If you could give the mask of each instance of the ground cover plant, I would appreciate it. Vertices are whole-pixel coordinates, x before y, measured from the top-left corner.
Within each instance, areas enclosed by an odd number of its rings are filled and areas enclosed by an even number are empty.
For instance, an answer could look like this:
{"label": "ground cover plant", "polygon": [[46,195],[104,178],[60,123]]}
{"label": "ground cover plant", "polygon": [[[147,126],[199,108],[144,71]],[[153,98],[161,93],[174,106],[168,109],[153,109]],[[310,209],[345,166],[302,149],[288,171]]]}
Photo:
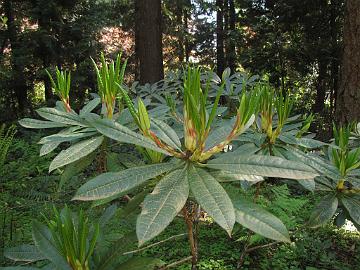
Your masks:
{"label": "ground cover plant", "polygon": [[[341,225],[346,218],[351,219],[358,227],[358,198],[356,184],[359,152],[357,148],[349,149],[349,137],[353,126],[334,128],[335,143],[325,143],[315,140],[308,130],[312,117],[291,116],[292,100],[290,96],[275,92],[266,81],[246,84],[241,76],[229,78],[229,71],[225,70],[221,78],[194,66],[184,67],[182,80],[173,97],[164,97],[165,104],[153,103],[151,98],[132,97],[124,83],[124,78],[126,63],[121,63],[119,55],[116,61],[108,63],[102,55],[100,67],[93,61],[97,79],[98,93],[77,112],[73,110],[69,98],[71,79],[69,72],[56,70],[56,78],[51,78],[52,84],[60,99],[54,108],[41,108],[36,111],[43,120],[26,118],[19,121],[23,127],[34,129],[57,129],[58,132],[42,137],[39,142],[41,156],[57,151],[49,166],[49,173],[61,174],[58,191],[67,186],[72,177],[95,164],[92,174],[72,192],[72,201],[91,201],[93,207],[102,206],[118,200],[129,201],[120,212],[120,219],[136,218],[135,229],[129,241],[137,242],[139,248],[133,252],[121,246],[121,239],[106,251],[97,251],[97,246],[102,246],[100,224],[103,216],[98,221],[86,219],[83,210],[76,214],[65,207],[62,211],[54,210],[54,218],[45,218],[46,225],[35,221],[32,226],[34,246],[9,247],[4,253],[8,258],[29,263],[39,260],[48,262],[18,268],[41,269],[134,269],[172,268],[190,260],[192,269],[203,269],[199,260],[199,230],[206,230],[206,226],[199,225],[206,220],[213,222],[226,232],[222,237],[233,237],[240,231],[245,235],[243,251],[238,253],[236,267],[240,268],[244,265],[246,254],[255,248],[250,246],[267,238],[274,240],[269,246],[283,242],[290,243],[293,238],[286,227],[294,228],[296,222],[291,218],[285,218],[286,226],[277,215],[283,219],[291,205],[296,212],[306,203],[301,201],[276,206],[276,200],[281,201],[281,193],[291,197],[289,192],[278,188],[285,183],[297,190],[296,183],[316,193],[324,185],[327,171],[339,170],[335,191],[342,203],[340,207],[332,201],[322,200],[310,218],[310,226],[326,224],[338,211],[336,221],[343,214]],[[128,256],[147,250],[184,234],[175,234],[159,242],[150,242],[159,235],[175,220],[183,219],[191,255],[166,266],[165,261],[143,256]],[[236,78],[242,78],[241,91],[228,91]],[[115,211],[108,207],[104,213],[107,219],[115,219]],[[266,202],[263,194],[276,197]],[[327,157],[335,164],[329,170]],[[113,262],[103,262],[107,257],[116,258]],[[129,148],[125,155],[118,147]],[[225,98],[226,104],[219,104],[221,98]],[[311,162],[314,158],[322,162]]]}

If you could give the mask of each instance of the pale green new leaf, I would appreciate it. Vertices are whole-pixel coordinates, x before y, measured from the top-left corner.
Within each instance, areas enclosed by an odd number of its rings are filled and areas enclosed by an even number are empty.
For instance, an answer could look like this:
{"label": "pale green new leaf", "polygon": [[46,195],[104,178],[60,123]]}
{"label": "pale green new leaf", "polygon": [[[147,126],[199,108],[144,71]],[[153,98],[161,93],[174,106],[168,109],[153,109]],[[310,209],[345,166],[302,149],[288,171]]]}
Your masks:
{"label": "pale green new leaf", "polygon": [[235,222],[235,215],[233,205],[229,197],[226,192],[223,188],[213,176],[203,169],[197,167],[191,166],[188,171],[188,175],[190,187],[192,193],[197,201],[201,206],[220,226],[226,230],[230,236]]}
{"label": "pale green new leaf", "polygon": [[312,227],[318,227],[323,225],[329,221],[332,218],[336,211],[338,206],[338,200],[335,194],[328,194],[327,196],[323,197],[319,204],[315,206],[315,207],[309,219],[309,226]]}
{"label": "pale green new leaf", "polygon": [[54,159],[51,163],[49,169],[49,173],[57,168],[58,168],[76,161],[86,156],[94,151],[102,144],[104,138],[103,136],[99,136],[83,141],[82,141],[73,145],[67,149],[60,152]]}
{"label": "pale green new leaf", "polygon": [[360,197],[358,196],[352,196],[354,197],[348,196],[343,196],[341,199],[341,201],[344,206],[348,212],[351,218],[358,224],[360,224]]}
{"label": "pale green new leaf", "polygon": [[20,246],[5,249],[4,254],[5,257],[14,261],[31,262],[33,262],[46,259],[42,253],[39,252],[39,251],[36,247],[32,245],[25,244]]}
{"label": "pale green new leaf", "polygon": [[210,161],[205,165],[210,168],[227,171],[237,173],[253,175],[294,179],[311,179],[318,175],[315,170],[308,166],[304,164],[297,162],[287,160],[277,157],[270,156],[252,155],[225,155],[224,157],[220,157],[216,159]]}
{"label": "pale green new leaf", "polygon": [[24,127],[26,128],[39,129],[55,128],[60,127],[65,127],[68,125],[66,124],[48,121],[39,120],[35,119],[28,118],[24,118],[24,119],[19,120],[19,124]]}
{"label": "pale green new leaf", "polygon": [[286,242],[290,242],[289,234],[285,226],[281,220],[261,207],[249,201],[242,199],[237,199],[234,203],[235,213],[236,217],[236,221],[245,227],[263,236],[277,241]]}
{"label": "pale green new leaf", "polygon": [[33,239],[38,250],[49,260],[57,266],[57,269],[62,270],[71,270],[71,268],[68,264],[65,258],[61,255],[57,249],[53,244],[50,239],[51,239],[51,233],[47,227],[40,223],[36,221],[35,220],[32,224],[32,233]]}
{"label": "pale green new leaf", "polygon": [[167,175],[157,184],[152,192],[148,195],[145,198],[142,210],[137,220],[136,231],[139,242],[139,246],[150,240],[162,232],[170,223],[185,204],[189,194],[189,187],[186,168],[182,168],[172,172]]}
{"label": "pale green new leaf", "polygon": [[111,172],[102,174],[92,179],[79,188],[73,200],[98,200],[107,198],[121,193],[126,192],[142,184],[146,181],[176,168],[178,165],[171,163],[162,163],[158,164],[154,164],[130,168],[119,172]]}

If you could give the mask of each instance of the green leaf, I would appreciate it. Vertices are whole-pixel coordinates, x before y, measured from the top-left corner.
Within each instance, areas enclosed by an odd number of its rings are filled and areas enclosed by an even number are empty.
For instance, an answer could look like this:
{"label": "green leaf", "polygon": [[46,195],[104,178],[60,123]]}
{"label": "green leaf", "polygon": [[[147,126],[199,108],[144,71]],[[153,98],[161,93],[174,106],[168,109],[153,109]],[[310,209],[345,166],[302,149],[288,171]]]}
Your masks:
{"label": "green leaf", "polygon": [[71,268],[68,264],[65,258],[61,255],[57,249],[53,244],[51,241],[51,233],[47,227],[40,223],[36,221],[33,221],[32,226],[32,233],[33,239],[38,250],[49,260],[56,265],[59,270],[71,270]]}
{"label": "green leaf", "polygon": [[38,270],[43,268],[41,268],[33,267],[29,266],[11,266],[7,267],[0,267],[1,270]]}
{"label": "green leaf", "polygon": [[119,268],[115,268],[119,262],[120,260],[122,263],[124,258],[123,253],[128,251],[136,245],[133,244],[137,241],[135,232],[130,232],[112,244],[108,249],[108,250],[101,260],[100,264],[95,268],[98,270],[110,270],[117,269]]}
{"label": "green leaf", "polygon": [[210,132],[210,133],[206,141],[206,145],[205,149],[208,150],[211,148],[224,141],[230,133],[232,131],[234,123],[235,123],[235,118],[234,118],[230,120],[229,120],[224,123],[219,127]]}
{"label": "green leaf", "polygon": [[52,143],[47,143],[42,145],[40,149],[40,156],[42,156],[46,155],[56,149],[60,144],[60,142],[50,142]]}
{"label": "green leaf", "polygon": [[328,194],[327,196],[323,197],[319,204],[315,206],[314,210],[310,216],[308,225],[311,227],[318,227],[325,224],[326,223],[332,218],[336,211],[338,206],[338,200],[336,196],[336,194]]}
{"label": "green leaf", "polygon": [[124,218],[128,216],[130,214],[137,210],[140,210],[140,205],[144,200],[144,199],[149,192],[148,190],[144,190],[133,197],[126,205],[122,210],[120,214],[120,217]]}
{"label": "green leaf", "polygon": [[226,192],[223,188],[212,175],[207,172],[203,169],[191,166],[188,171],[188,175],[190,187],[192,193],[198,202],[201,206],[220,226],[226,230],[230,236],[235,222],[235,215],[233,205],[229,197]]}
{"label": "green leaf", "polygon": [[39,129],[55,128],[60,127],[66,127],[67,125],[68,124],[59,123],[48,121],[39,120],[35,119],[28,118],[24,118],[24,119],[19,120],[19,124],[24,127],[26,128]]}
{"label": "green leaf", "polygon": [[171,127],[161,120],[151,119],[151,130],[164,142],[175,149],[181,151],[181,143],[179,138],[176,133]]}
{"label": "green leaf", "polygon": [[136,229],[137,235],[139,242],[139,246],[150,240],[162,232],[170,223],[185,204],[189,193],[189,185],[185,167],[174,171],[165,176],[155,187],[152,193],[146,196],[143,205],[142,211],[137,220]]}
{"label": "green leaf", "polygon": [[155,268],[165,264],[162,260],[155,258],[137,257],[133,257],[127,261],[116,268],[116,270],[150,270],[157,269]]}
{"label": "green leaf", "polygon": [[164,154],[169,155],[169,153],[162,149],[156,146],[154,142],[147,138],[134,132],[118,123],[112,121],[108,119],[100,119],[99,116],[92,114],[87,115],[87,120],[92,123],[93,127],[95,127],[99,132],[108,137],[117,141],[136,145],[144,147]]}
{"label": "green leaf", "polygon": [[343,196],[341,199],[341,201],[344,206],[348,212],[351,218],[358,224],[360,224],[360,200],[359,196]]}
{"label": "green leaf", "polygon": [[40,253],[38,249],[34,246],[25,244],[20,246],[5,249],[4,254],[5,257],[10,259],[14,261],[31,262],[33,262],[45,259],[44,255]]}
{"label": "green leaf", "polygon": [[312,192],[315,190],[315,181],[312,179],[298,179],[297,182],[303,187],[308,190]]}
{"label": "green leaf", "polygon": [[259,146],[258,148],[254,143],[245,143],[237,148],[231,153],[230,151],[229,154],[247,155],[254,154],[260,150]]}
{"label": "green leaf", "polygon": [[73,145],[67,149],[60,152],[54,159],[51,163],[49,167],[49,172],[50,172],[58,168],[76,161],[88,155],[97,149],[102,143],[104,139],[104,137],[103,136],[99,136],[83,141],[82,141]]}
{"label": "green leaf", "polygon": [[286,242],[290,242],[289,234],[285,226],[281,220],[261,207],[251,202],[247,201],[243,199],[238,199],[234,202],[236,221],[245,227],[263,236],[277,241]]}
{"label": "green leaf", "polygon": [[41,139],[38,144],[56,143],[69,142],[87,137],[91,136],[96,134],[96,132],[78,132],[76,133],[61,133],[55,134],[41,138]]}
{"label": "green leaf", "polygon": [[91,165],[95,158],[95,153],[92,153],[66,166],[61,176],[59,184],[58,190],[61,190],[64,184],[68,181],[74,176],[81,172]]}
{"label": "green leaf", "polygon": [[264,180],[264,178],[260,176],[252,175],[247,175],[238,173],[234,173],[225,171],[221,171],[217,170],[212,172],[211,173],[211,174],[217,181],[222,182],[244,181],[247,181],[256,183]]}
{"label": "green leaf", "polygon": [[99,98],[94,98],[94,99],[90,101],[80,110],[79,115],[82,116],[83,116],[89,113],[95,109],[101,102],[101,99]]}
{"label": "green leaf", "polygon": [[336,168],[331,164],[321,157],[311,153],[305,153],[299,150],[294,147],[287,146],[286,149],[283,153],[287,159],[304,163],[309,166],[313,168],[322,175],[325,175],[337,181],[340,177],[340,176]]}
{"label": "green leaf", "polygon": [[293,179],[311,179],[318,175],[317,174],[314,169],[304,164],[298,162],[290,161],[281,158],[269,156],[253,155],[226,155],[224,156],[210,161],[205,165],[209,168],[223,170],[236,173],[271,177],[275,177]]}
{"label": "green leaf", "polygon": [[309,149],[310,149],[320,148],[329,144],[325,143],[324,143],[320,141],[309,138],[304,137],[302,138],[297,138],[296,140],[298,145]]}
{"label": "green leaf", "polygon": [[158,164],[154,164],[131,168],[115,173],[111,172],[102,174],[92,179],[79,188],[73,200],[82,200],[86,201],[91,200],[98,200],[106,198],[122,193],[126,192],[140,185],[146,181],[162,174],[176,168],[178,166],[173,163],[162,163]]}
{"label": "green leaf", "polygon": [[54,108],[41,108],[37,110],[36,110],[39,115],[44,118],[53,122],[60,123],[60,124],[73,125],[86,126],[76,113],[72,112],[65,112],[58,110]]}

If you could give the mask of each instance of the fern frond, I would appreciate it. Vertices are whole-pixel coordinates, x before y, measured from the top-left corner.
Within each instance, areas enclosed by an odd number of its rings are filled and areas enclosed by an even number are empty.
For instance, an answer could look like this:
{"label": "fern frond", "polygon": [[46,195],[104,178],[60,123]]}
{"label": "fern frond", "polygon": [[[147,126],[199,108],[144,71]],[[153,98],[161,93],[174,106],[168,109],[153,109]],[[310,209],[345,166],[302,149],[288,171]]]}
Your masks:
{"label": "fern frond", "polygon": [[14,125],[10,126],[6,131],[5,128],[5,124],[3,124],[0,128],[0,167],[2,167],[5,162],[5,161],[8,151],[13,139],[16,132],[16,126]]}

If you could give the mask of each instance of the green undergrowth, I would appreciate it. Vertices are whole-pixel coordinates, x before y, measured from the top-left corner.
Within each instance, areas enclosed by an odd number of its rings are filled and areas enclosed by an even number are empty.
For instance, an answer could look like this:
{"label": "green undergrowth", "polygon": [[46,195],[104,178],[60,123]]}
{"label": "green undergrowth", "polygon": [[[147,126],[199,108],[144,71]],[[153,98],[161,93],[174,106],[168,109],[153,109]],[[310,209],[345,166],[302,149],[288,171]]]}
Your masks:
{"label": "green undergrowth", "polygon": [[[311,270],[322,269],[355,270],[354,266],[360,265],[360,251],[358,247],[360,243],[359,233],[352,233],[329,225],[315,230],[310,229],[301,224],[305,224],[315,203],[319,200],[319,195],[304,191],[292,182],[281,181],[273,183],[269,188],[261,188],[256,201],[281,219],[290,231],[292,244],[277,244],[270,247],[257,249],[249,253],[245,258],[242,269],[288,269],[295,270],[299,269]],[[39,145],[32,143],[38,140],[41,134],[29,133],[23,138],[16,138],[10,149],[8,158],[0,175],[0,265],[9,265],[9,261],[5,261],[2,255],[2,248],[28,242],[31,238],[31,220],[36,219],[43,221],[41,214],[51,213],[50,208],[54,205],[61,207],[66,203],[74,210],[84,208],[90,216],[99,217],[107,205],[91,208],[89,203],[75,203],[70,201],[76,189],[92,172],[95,168],[89,168],[82,173],[70,179],[63,191],[58,190],[60,177],[57,173],[49,177],[48,170],[49,164],[53,156],[39,157]],[[232,239],[209,218],[205,217],[199,224],[199,269],[235,269],[249,231],[239,225],[235,226]],[[152,256],[160,259],[168,263],[176,262],[190,255],[189,245],[185,234],[165,241],[169,238],[186,232],[185,223],[181,217],[177,217],[166,230],[149,244],[153,244],[163,240],[164,242],[143,251],[135,252],[141,256]],[[123,219],[121,207],[125,205],[123,199],[113,202],[118,205],[120,209],[106,228],[106,236],[110,242],[120,237],[134,228],[136,214],[131,218]],[[245,193],[239,185],[228,184],[224,186],[231,196],[243,196],[252,201],[257,189],[253,186]],[[250,247],[265,245],[272,241],[253,234],[250,239]],[[181,270],[190,269],[190,263],[185,263],[171,269],[177,269]],[[134,250],[138,249],[134,244]]]}

